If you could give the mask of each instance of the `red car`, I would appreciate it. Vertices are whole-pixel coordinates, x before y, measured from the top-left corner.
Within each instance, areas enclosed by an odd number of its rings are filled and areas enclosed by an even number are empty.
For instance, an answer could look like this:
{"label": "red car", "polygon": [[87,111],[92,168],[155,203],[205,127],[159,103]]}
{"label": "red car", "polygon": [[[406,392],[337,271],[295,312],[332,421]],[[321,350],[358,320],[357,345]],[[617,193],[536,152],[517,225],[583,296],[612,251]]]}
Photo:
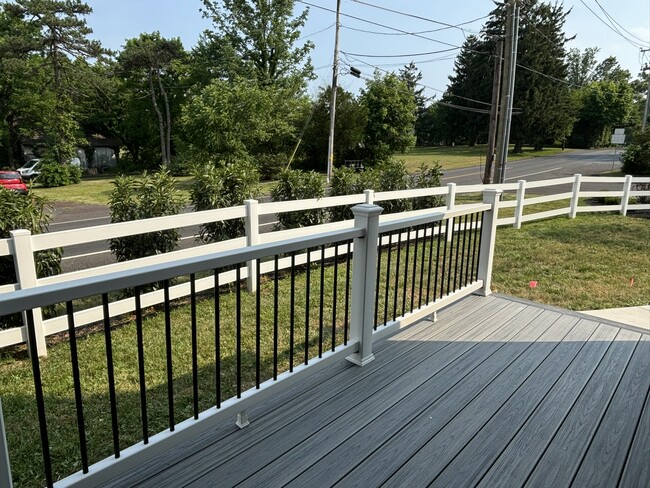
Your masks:
{"label": "red car", "polygon": [[1,186],[9,190],[24,194],[28,193],[28,189],[20,174],[15,171],[0,171],[0,186]]}

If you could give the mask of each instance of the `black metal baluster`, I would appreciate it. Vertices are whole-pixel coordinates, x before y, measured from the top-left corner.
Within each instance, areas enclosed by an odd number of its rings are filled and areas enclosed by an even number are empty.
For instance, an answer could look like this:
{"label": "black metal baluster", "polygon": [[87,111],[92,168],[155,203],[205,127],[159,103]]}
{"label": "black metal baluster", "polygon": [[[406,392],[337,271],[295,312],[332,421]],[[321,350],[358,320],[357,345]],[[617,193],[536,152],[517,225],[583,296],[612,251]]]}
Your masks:
{"label": "black metal baluster", "polygon": [[337,312],[338,278],[338,271],[339,249],[339,243],[335,243],[334,268],[333,298],[332,301],[332,343],[331,350],[334,351],[336,347],[336,332]]}
{"label": "black metal baluster", "polygon": [[461,259],[459,275],[459,285],[461,288],[466,285],[463,283],[463,273],[465,265],[466,244],[467,224],[468,217],[467,213],[464,217],[462,244]]}
{"label": "black metal baluster", "polygon": [[261,381],[261,294],[260,261],[259,257],[256,261],[256,343],[255,347],[256,361],[256,388],[259,389]]}
{"label": "black metal baluster", "polygon": [[307,365],[309,356],[309,345],[310,311],[310,304],[311,272],[311,251],[308,247],[307,251],[306,272],[306,288],[305,311],[305,341],[304,346],[305,350],[304,357],[304,364]]}
{"label": "black metal baluster", "polygon": [[393,321],[395,321],[397,316],[397,311],[396,313],[397,307],[398,298],[399,282],[399,268],[401,261],[401,245],[402,241],[401,230],[398,230],[398,244],[396,260],[395,283],[394,295],[393,306]]}
{"label": "black metal baluster", "polygon": [[172,360],[171,327],[170,302],[169,287],[169,280],[164,280],[164,304],[165,326],[166,359],[167,379],[168,401],[169,423],[170,431],[174,431],[175,422],[174,419],[173,380]]}
{"label": "black metal baluster", "polygon": [[442,233],[442,220],[438,224],[438,229],[436,259],[435,276],[433,292],[433,301],[435,301],[437,294],[437,287],[439,276],[440,254],[441,241]]}
{"label": "black metal baluster", "polygon": [[474,214],[470,214],[469,219],[470,217],[469,231],[467,231],[468,235],[467,240],[468,240],[466,261],[465,266],[465,287],[471,282],[471,278],[469,274],[470,265],[472,248],[473,243],[472,242],[472,236],[474,224]]}
{"label": "black metal baluster", "polygon": [[[433,258],[433,253],[434,241],[436,226],[436,222],[433,222],[431,229],[431,236],[429,242],[429,253],[427,275],[426,300],[426,303],[430,303],[430,290],[432,270]],[[434,301],[435,299],[435,289],[434,291]]]}
{"label": "black metal baluster", "polygon": [[378,250],[377,265],[376,276],[375,293],[374,316],[374,325],[373,327],[376,331],[378,324],[378,318],[379,296],[381,265],[382,243],[383,234],[379,234],[378,239]]}
{"label": "black metal baluster", "polygon": [[220,320],[220,296],[219,271],[214,269],[214,279],[215,283],[214,288],[214,298],[215,320],[215,374],[216,406],[219,409],[221,405],[221,393],[222,389],[221,380],[221,366],[220,337],[221,333]]}
{"label": "black metal baluster", "polygon": [[442,299],[444,295],[445,272],[447,265],[447,245],[449,233],[450,223],[450,219],[446,220],[445,230],[443,252],[443,258],[441,274],[441,278],[440,297]]}
{"label": "black metal baluster", "polygon": [[417,274],[418,250],[418,238],[419,228],[417,225],[415,228],[414,255],[413,258],[413,267],[411,285],[410,311],[413,313],[415,300],[414,302],[416,284],[415,282]]}
{"label": "black metal baluster", "polygon": [[291,251],[291,279],[290,286],[291,284],[290,297],[290,344],[289,357],[289,371],[293,373],[294,353],[294,337],[295,315],[295,251]]}
{"label": "black metal baluster", "polygon": [[473,261],[473,267],[475,275],[475,280],[479,279],[478,278],[478,267],[480,262],[481,252],[481,244],[482,240],[483,232],[484,212],[481,212],[481,221],[480,228],[478,231],[478,249],[475,247],[476,262]]}
{"label": "black metal baluster", "polygon": [[145,373],[144,353],[142,316],[141,301],[141,290],[139,286],[135,286],[136,328],[138,352],[138,362],[141,411],[141,416],[143,435],[143,443],[148,445],[148,425],[147,402],[146,394]]}
{"label": "black metal baluster", "polygon": [[242,340],[241,307],[241,267],[239,263],[236,266],[236,372],[237,394],[237,398],[241,398],[242,382],[242,377],[241,373],[242,367],[242,356],[241,352]]}
{"label": "black metal baluster", "polygon": [[66,301],[66,308],[70,350],[74,392],[76,411],[80,450],[83,474],[88,473],[88,460],[82,397],[80,376],[78,354],[76,338],[76,333],[74,321],[74,313],[72,301]]}
{"label": "black metal baluster", "polygon": [[193,408],[194,420],[198,419],[199,415],[198,386],[198,344],[197,321],[196,298],[196,277],[193,272],[190,276],[190,289],[191,333],[192,363],[192,377],[193,399]]}
{"label": "black metal baluster", "polygon": [[388,320],[388,306],[389,302],[390,282],[391,261],[392,247],[392,240],[393,234],[389,232],[388,240],[388,244],[387,267],[385,285],[384,307],[384,311],[383,324],[385,325]]}
{"label": "black metal baluster", "polygon": [[28,344],[32,366],[37,407],[42,450],[46,482],[48,487],[53,487],[53,481],[50,451],[43,391],[39,360],[36,342],[36,337],[33,310],[26,310],[27,322]]}
{"label": "black metal baluster", "polygon": [[273,379],[277,381],[278,369],[278,308],[279,288],[278,271],[279,259],[278,255],[274,255],[274,308],[273,331]]}
{"label": "black metal baluster", "polygon": [[418,308],[421,308],[422,304],[422,297],[424,278],[425,260],[426,242],[427,244],[426,233],[427,226],[423,224],[422,229],[423,234],[422,237],[422,248],[420,268],[419,293]]}
{"label": "black metal baluster", "polygon": [[318,356],[319,358],[322,357],[323,345],[324,321],[324,281],[325,259],[325,245],[321,246],[320,281],[320,292],[319,325],[319,333]]}
{"label": "black metal baluster", "polygon": [[346,265],[346,276],[345,295],[344,330],[344,345],[347,345],[348,339],[348,334],[349,326],[348,322],[349,318],[349,307],[350,285],[350,279],[351,245],[352,241],[351,240],[347,242]]}
{"label": "black metal baluster", "polygon": [[454,274],[453,287],[452,291],[456,292],[457,288],[458,266],[460,247],[461,229],[462,217],[458,217],[457,221],[458,223],[458,231],[456,237],[455,259],[454,262]]}
{"label": "black metal baluster", "polygon": [[113,442],[113,447],[115,458],[120,458],[119,436],[119,432],[115,383],[112,344],[111,330],[109,309],[108,294],[105,292],[102,296],[103,318],[107,365],[107,370],[109,393],[109,397],[111,413],[111,419]]}
{"label": "black metal baluster", "polygon": [[407,288],[409,272],[409,265],[410,243],[410,237],[411,229],[410,227],[406,229],[406,247],[405,264],[403,286],[402,299],[402,303],[401,316],[404,316],[406,312],[406,300]]}

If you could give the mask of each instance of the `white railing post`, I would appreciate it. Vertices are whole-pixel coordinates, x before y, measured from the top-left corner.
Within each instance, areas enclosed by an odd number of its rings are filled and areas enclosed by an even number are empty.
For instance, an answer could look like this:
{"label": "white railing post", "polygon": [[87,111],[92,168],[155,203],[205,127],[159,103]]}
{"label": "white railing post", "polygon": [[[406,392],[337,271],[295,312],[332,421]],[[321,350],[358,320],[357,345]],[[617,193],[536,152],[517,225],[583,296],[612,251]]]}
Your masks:
{"label": "white railing post", "polygon": [[515,209],[515,213],[514,217],[515,221],[513,225],[515,229],[520,229],[523,213],[524,204],[526,187],[526,180],[518,180],[517,199],[517,203]]}
{"label": "white railing post", "polygon": [[491,282],[497,224],[499,204],[501,190],[492,189],[488,189],[483,191],[483,203],[491,205],[491,209],[485,212],[483,218],[481,225],[481,237],[477,278],[483,281],[483,287],[476,293],[485,296],[491,295]]}
{"label": "white railing post", "polygon": [[354,239],[354,248],[352,286],[350,335],[352,340],[360,342],[358,352],[345,358],[356,365],[363,366],[374,359],[372,352],[372,343],[374,312],[374,302],[376,281],[378,227],[379,216],[384,209],[375,205],[362,204],[351,208],[355,218],[354,227],[359,228],[365,228],[366,232],[364,237]]}
{"label": "white railing post", "polygon": [[[258,201],[253,199],[243,201],[244,203],[246,212],[245,223],[245,235],[246,233],[247,246],[253,246],[259,244],[259,212]],[[257,265],[255,260],[251,260],[247,262],[248,277],[247,280],[247,291],[251,293],[256,292],[256,281]]]}
{"label": "white railing post", "polygon": [[574,177],[575,177],[572,189],[572,196],[570,206],[570,212],[569,217],[573,219],[576,217],[579,200],[579,196],[581,184],[581,174],[575,174]]}
{"label": "white railing post", "polygon": [[[448,192],[446,196],[446,204],[447,210],[453,210],[455,207],[456,183],[448,183]],[[445,228],[452,231],[448,233],[446,235],[447,242],[451,242],[454,232],[454,218],[448,219],[448,224]]]}
{"label": "white railing post", "polygon": [[374,204],[374,190],[370,189],[365,189],[367,190],[364,190],[365,199],[365,203],[368,204]]}
{"label": "white railing post", "polygon": [[8,446],[6,438],[6,434],[1,398],[0,401],[0,486],[10,488],[13,486],[10,464]]}
{"label": "white railing post", "polygon": [[[20,289],[32,288],[38,286],[36,268],[31,239],[31,233],[27,230],[22,229],[9,232],[12,238],[14,262],[17,280]],[[40,308],[34,308],[33,311],[36,342],[36,349],[39,357],[45,357],[47,353],[43,324],[42,314]],[[23,322],[27,328],[26,313],[23,312]]]}
{"label": "white railing post", "polygon": [[632,179],[633,179],[632,175],[626,175],[624,185],[624,194],[621,200],[621,205],[620,214],[626,217],[630,194],[632,183]]}

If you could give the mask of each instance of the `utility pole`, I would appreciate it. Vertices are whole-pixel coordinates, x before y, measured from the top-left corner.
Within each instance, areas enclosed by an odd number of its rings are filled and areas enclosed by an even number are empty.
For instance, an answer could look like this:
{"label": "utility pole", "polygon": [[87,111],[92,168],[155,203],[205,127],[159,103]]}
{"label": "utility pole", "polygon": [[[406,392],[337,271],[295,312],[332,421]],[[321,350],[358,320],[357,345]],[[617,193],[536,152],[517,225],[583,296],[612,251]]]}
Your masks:
{"label": "utility pole", "polygon": [[495,159],[495,152],[497,125],[498,111],[501,83],[501,71],[503,52],[503,41],[499,40],[495,47],[495,55],[492,96],[490,115],[488,142],[488,148],[485,165],[485,170],[483,180],[484,184],[492,183],[492,170]]}
{"label": "utility pole", "polygon": [[341,0],[337,0],[336,22],[335,31],[335,41],[333,63],[333,72],[331,88],[330,107],[330,126],[328,144],[327,169],[327,183],[330,184],[333,169],[334,149],[334,135],[335,127],[336,107],[337,89],[338,67],[339,36],[340,24],[340,8]]}
{"label": "utility pole", "polygon": [[504,64],[504,82],[502,86],[502,95],[500,100],[499,121],[496,146],[497,156],[494,181],[502,184],[505,180],[506,166],[511,123],[516,69],[518,36],[519,16],[519,6],[517,0],[507,0],[507,11]]}

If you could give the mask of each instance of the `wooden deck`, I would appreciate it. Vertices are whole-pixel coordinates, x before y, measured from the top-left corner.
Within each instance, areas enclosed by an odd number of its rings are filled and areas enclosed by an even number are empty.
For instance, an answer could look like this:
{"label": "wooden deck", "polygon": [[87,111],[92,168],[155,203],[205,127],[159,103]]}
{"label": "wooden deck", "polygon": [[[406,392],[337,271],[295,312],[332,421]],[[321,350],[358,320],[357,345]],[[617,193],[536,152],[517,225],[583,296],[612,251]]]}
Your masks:
{"label": "wooden deck", "polygon": [[113,486],[177,487],[184,486],[312,487],[329,486],[452,486],[601,486],[650,487],[650,335],[573,313],[495,296],[486,298],[470,297],[439,313],[437,323],[422,321],[375,345],[376,360],[362,368],[345,363],[338,364],[250,411],[251,425],[241,430],[230,422],[114,482]]}

